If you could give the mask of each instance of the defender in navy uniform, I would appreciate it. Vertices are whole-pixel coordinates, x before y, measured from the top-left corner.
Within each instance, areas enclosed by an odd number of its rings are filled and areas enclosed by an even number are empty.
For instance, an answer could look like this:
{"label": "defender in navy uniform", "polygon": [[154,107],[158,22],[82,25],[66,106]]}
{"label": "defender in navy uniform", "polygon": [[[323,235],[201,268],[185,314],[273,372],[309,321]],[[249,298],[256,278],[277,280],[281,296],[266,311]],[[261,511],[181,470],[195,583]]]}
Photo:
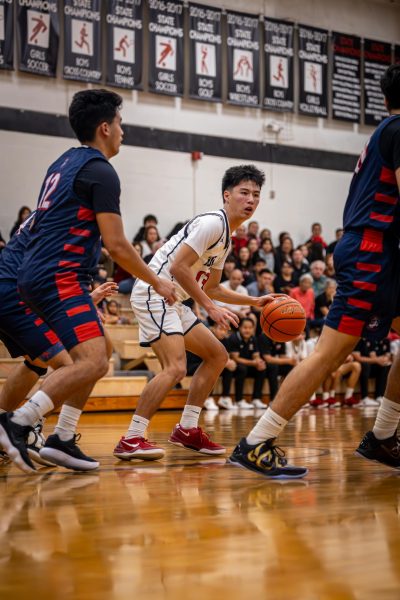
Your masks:
{"label": "defender in navy uniform", "polygon": [[[173,303],[175,299],[173,282],[162,281],[146,265],[124,235],[119,206],[120,187],[119,178],[108,160],[118,153],[123,137],[120,112],[122,101],[121,96],[106,90],[85,90],[74,95],[69,111],[70,123],[82,146],[70,149],[52,164],[47,173],[40,193],[37,211],[31,230],[31,236],[19,274],[18,283],[22,299],[51,327],[69,353],[73,364],[51,374],[27,404],[13,412],[0,415],[0,443],[8,454],[23,471],[30,472],[34,469],[27,452],[25,440],[36,421],[71,397],[84,403],[96,381],[107,372],[108,364],[103,328],[89,293],[89,285],[91,270],[97,261],[101,237],[114,260],[125,270],[149,283],[164,298]],[[45,447],[40,451],[44,458],[73,469],[78,452],[75,431],[81,411],[71,407],[64,420],[68,436],[52,435],[47,439]]]}
{"label": "defender in navy uniform", "polygon": [[[344,212],[344,235],[335,248],[334,258],[338,289],[314,353],[299,364],[286,378],[272,404],[247,437],[240,440],[229,461],[270,477],[275,476],[270,448],[289,420],[317,389],[327,376],[341,365],[363,335],[377,339],[385,337],[395,316],[400,313],[396,305],[399,288],[399,240],[400,224],[399,201],[400,175],[400,65],[391,65],[382,78],[381,86],[390,116],[379,125],[359,159],[351,184]],[[400,468],[400,444],[395,433],[400,419],[400,357],[392,367],[384,399],[379,410],[374,430],[366,435],[357,452],[367,458]],[[288,471],[285,476],[292,476]]]}

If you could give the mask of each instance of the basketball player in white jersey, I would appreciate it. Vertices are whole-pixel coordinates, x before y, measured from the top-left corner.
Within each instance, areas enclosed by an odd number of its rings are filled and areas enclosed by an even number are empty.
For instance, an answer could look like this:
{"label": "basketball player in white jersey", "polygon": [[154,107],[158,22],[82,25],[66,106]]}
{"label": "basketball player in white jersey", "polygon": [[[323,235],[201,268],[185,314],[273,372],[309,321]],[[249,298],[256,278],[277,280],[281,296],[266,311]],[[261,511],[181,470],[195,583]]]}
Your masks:
{"label": "basketball player in white jersey", "polygon": [[145,439],[145,433],[150,420],[167,394],[186,374],[186,350],[198,355],[203,361],[193,376],[182,418],[170,436],[169,442],[206,454],[216,455],[225,453],[225,448],[211,441],[198,425],[199,417],[204,401],[209,395],[228,358],[225,348],[182,301],[191,298],[203,307],[212,320],[227,329],[238,326],[238,317],[228,309],[217,305],[212,301],[261,307],[273,300],[274,295],[267,295],[260,298],[245,296],[219,285],[225,261],[230,252],[230,240],[232,232],[253,215],[259,203],[261,189],[266,176],[252,164],[229,168],[222,180],[223,208],[196,216],[161,248],[157,252],[148,266],[162,279],[175,282],[178,301],[170,307],[145,281],[138,280],[133,288],[131,300],[132,307],[139,324],[139,338],[142,346],[151,346],[162,366],[162,371],[146,385],[140,397],[137,408],[127,432],[120,440],[114,451],[115,456],[123,460],[138,459],[152,460],[162,458],[166,451]]}

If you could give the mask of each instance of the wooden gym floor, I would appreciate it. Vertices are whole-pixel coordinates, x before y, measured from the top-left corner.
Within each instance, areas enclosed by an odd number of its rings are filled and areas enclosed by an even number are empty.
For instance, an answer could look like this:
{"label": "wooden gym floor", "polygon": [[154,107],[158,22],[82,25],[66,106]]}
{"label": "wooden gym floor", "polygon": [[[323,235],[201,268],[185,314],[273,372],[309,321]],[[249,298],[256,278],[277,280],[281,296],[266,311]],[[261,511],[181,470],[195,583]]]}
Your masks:
{"label": "wooden gym floor", "polygon": [[[125,463],[114,460],[110,452],[131,418],[129,413],[83,415],[80,428],[83,449],[101,460],[102,470],[89,474],[76,474],[61,470],[42,470],[39,475],[27,476],[7,465],[0,468],[0,600],[121,600],[125,599],[210,600],[260,599],[277,600],[384,600],[400,598],[400,536],[399,517],[400,473],[352,456],[363,433],[372,426],[375,409],[323,410],[304,409],[290,425],[280,440],[292,459],[311,468],[307,479],[285,483],[271,482],[245,470],[224,464],[222,459],[202,457],[165,443],[169,432],[180,416],[178,412],[161,412],[154,418],[150,438],[165,444],[168,452],[165,460],[152,463]],[[214,438],[230,447],[251,427],[256,417],[207,413],[202,422]],[[54,422],[54,416],[46,424],[47,433]]]}

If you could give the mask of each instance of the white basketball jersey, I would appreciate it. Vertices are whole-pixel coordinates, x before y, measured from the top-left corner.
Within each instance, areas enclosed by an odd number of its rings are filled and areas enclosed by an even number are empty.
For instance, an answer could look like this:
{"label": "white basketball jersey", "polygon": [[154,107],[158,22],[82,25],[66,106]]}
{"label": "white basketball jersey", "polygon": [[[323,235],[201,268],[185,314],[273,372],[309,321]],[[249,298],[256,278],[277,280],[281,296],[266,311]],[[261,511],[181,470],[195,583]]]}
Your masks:
{"label": "white basketball jersey", "polygon": [[[217,211],[198,215],[191,220],[175,235],[158,250],[148,265],[161,279],[175,280],[170,273],[170,267],[183,243],[189,245],[199,257],[192,267],[193,275],[201,289],[209,278],[211,268],[221,270],[230,251],[230,232],[229,225],[225,211],[222,209]],[[149,294],[152,289],[147,283],[141,280],[137,280],[132,291],[132,299]],[[185,290],[176,282],[176,291],[179,302],[190,298]]]}

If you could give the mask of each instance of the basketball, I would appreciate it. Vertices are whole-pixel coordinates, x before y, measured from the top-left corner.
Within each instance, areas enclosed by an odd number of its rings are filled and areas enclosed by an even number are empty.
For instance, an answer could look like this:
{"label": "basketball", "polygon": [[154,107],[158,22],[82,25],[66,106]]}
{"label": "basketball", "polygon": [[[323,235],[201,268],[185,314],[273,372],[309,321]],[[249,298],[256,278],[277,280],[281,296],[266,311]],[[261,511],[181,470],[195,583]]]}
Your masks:
{"label": "basketball", "polygon": [[260,322],[263,332],[274,341],[279,342],[287,342],[294,339],[303,332],[306,324],[306,318],[304,309],[299,302],[288,297],[278,297],[268,304],[264,306],[260,316]]}

